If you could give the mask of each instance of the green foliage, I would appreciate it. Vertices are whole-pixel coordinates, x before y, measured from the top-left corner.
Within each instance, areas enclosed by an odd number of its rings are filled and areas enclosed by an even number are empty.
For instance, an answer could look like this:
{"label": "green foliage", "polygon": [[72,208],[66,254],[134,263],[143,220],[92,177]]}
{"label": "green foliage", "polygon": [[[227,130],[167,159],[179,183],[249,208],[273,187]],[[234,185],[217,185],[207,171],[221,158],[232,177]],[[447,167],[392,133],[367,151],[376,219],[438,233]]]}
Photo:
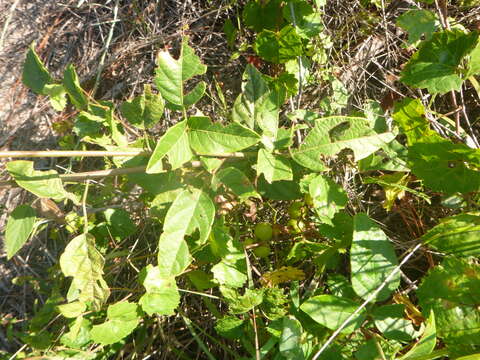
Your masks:
{"label": "green foliage", "polygon": [[[145,152],[135,156],[121,156],[104,162],[106,170],[115,169],[121,173],[114,180],[86,186],[64,182],[56,171],[37,171],[31,161],[10,161],[6,168],[16,183],[37,197],[62,202],[69,236],[58,226],[49,233],[63,251],[58,265],[49,270],[52,282],[40,285],[47,299],[23,330],[8,336],[23,340],[33,356],[101,359],[159,344],[148,335],[153,328],[163,334],[167,323],[174,335],[187,329],[205,355],[212,359],[211,343],[235,358],[298,359],[374,359],[412,359],[440,356],[468,356],[479,352],[478,290],[480,286],[478,256],[480,169],[480,151],[441,136],[427,120],[439,115],[430,108],[443,93],[460,89],[464,80],[480,72],[479,33],[456,30],[436,31],[435,15],[425,10],[409,10],[398,19],[398,24],[408,32],[410,44],[420,44],[402,73],[404,84],[427,89],[433,97],[428,107],[419,100],[406,98],[396,103],[392,116],[398,129],[390,125],[378,102],[369,101],[361,111],[346,116],[351,95],[326,65],[323,74],[313,74],[311,64],[318,62],[328,38],[323,32],[322,11],[326,1],[249,1],[243,9],[243,25],[255,31],[254,49],[260,57],[275,64],[268,77],[251,64],[243,72],[241,92],[232,106],[231,117],[216,114],[210,118],[189,109],[203,97],[207,84],[196,79],[208,70],[183,37],[178,60],[165,50],[158,54],[153,89],[147,84],[142,94],[121,103],[119,109],[124,118],[143,133],[141,138],[132,141],[119,119],[113,103],[92,99],[82,88],[73,65],[66,68],[62,81],[54,82],[32,48],[28,52],[22,81],[37,93],[48,96],[55,109],[61,112],[69,103],[78,110],[71,129],[81,148]],[[403,265],[405,276],[429,268],[417,276],[418,291],[399,280],[398,259],[410,254],[402,233],[395,236],[395,244],[377,222],[386,210],[388,219],[402,218],[401,228],[437,252],[429,263],[410,259],[412,266]],[[49,217],[25,204],[13,210],[7,223],[5,248],[9,259],[25,244],[33,231],[36,218]],[[313,79],[325,81],[331,95],[319,99],[316,112],[286,106]],[[439,203],[426,212],[425,204],[435,203],[437,195],[457,197],[455,212]],[[227,22],[224,27],[231,48],[246,30]],[[165,123],[158,139],[149,136],[168,107],[170,124]],[[321,355],[318,350],[341,327],[341,333]],[[208,327],[190,320],[195,313],[211,323]],[[371,204],[385,192],[384,210]],[[420,208],[418,219],[405,213],[416,206]],[[178,314],[188,326],[175,327]],[[73,159],[72,167],[85,164]],[[90,214],[89,207],[101,209]]]}
{"label": "green foliage", "polygon": [[19,249],[23,246],[30,236],[34,227],[36,215],[35,210],[28,205],[19,205],[11,213],[8,219],[5,231],[5,250],[7,254],[7,259],[11,259]]}

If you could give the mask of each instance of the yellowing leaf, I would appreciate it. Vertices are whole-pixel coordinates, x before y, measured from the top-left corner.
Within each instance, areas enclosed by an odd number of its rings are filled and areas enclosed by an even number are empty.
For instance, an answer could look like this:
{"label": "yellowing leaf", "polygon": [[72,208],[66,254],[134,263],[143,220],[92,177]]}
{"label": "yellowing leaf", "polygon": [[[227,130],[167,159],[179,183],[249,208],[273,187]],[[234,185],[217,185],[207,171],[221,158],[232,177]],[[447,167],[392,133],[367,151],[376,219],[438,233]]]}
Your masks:
{"label": "yellowing leaf", "polygon": [[289,266],[285,266],[273,271],[265,273],[262,278],[262,281],[268,286],[272,287],[279,284],[291,281],[298,280],[305,280],[305,273],[301,270],[297,268]]}

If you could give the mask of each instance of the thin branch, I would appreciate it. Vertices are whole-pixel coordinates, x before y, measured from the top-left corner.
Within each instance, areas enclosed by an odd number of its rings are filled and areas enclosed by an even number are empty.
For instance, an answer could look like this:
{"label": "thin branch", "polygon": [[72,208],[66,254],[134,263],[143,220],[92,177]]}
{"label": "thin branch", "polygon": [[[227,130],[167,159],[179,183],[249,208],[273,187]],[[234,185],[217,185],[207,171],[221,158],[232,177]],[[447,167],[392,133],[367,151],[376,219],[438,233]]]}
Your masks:
{"label": "thin branch", "polygon": [[144,156],[151,155],[143,150],[131,151],[60,151],[55,150],[51,151],[0,151],[0,158],[16,158],[27,157],[31,158],[50,157],[116,157],[137,156],[139,155]]}

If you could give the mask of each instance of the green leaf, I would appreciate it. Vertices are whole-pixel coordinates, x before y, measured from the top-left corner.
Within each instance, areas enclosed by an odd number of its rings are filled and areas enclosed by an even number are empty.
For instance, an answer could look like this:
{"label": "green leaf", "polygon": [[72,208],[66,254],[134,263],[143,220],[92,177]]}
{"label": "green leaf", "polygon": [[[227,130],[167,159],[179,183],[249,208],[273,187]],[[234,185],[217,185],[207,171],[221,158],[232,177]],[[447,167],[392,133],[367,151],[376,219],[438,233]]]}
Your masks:
{"label": "green leaf", "polygon": [[426,234],[422,236],[421,240],[433,248],[441,252],[458,257],[480,256],[480,213],[465,213],[442,219],[440,224],[429,230]]}
{"label": "green leaf", "polygon": [[[70,326],[70,331],[62,335],[60,339],[61,343],[66,346],[72,348],[76,349],[80,349],[86,345],[91,341],[90,331],[91,329],[91,325],[90,321],[80,316],[76,318],[74,322]],[[90,359],[89,357],[85,357],[85,360]],[[70,357],[73,359],[78,359],[75,357]]]}
{"label": "green leaf", "polygon": [[222,169],[216,173],[212,181],[213,185],[217,187],[221,184],[225,186],[231,190],[242,201],[247,199],[250,197],[255,197],[260,198],[260,196],[257,192],[248,178],[243,172],[236,168],[232,167],[229,167]]}
{"label": "green leaf", "polygon": [[46,84],[43,89],[45,95],[48,95],[50,99],[50,102],[53,108],[58,111],[63,111],[67,105],[66,92],[64,86],[60,84]]}
{"label": "green leaf", "polygon": [[255,132],[237,123],[233,123],[226,126],[216,123],[211,123],[210,119],[206,117],[192,117],[188,119],[188,124],[190,128],[189,137],[191,146],[198,154],[209,155],[224,154],[239,151],[259,143],[260,137]]}
{"label": "green leaf", "polygon": [[215,327],[216,332],[222,336],[234,340],[240,338],[243,334],[243,326],[245,321],[240,319],[235,316],[226,316],[217,320]]}
{"label": "green leaf", "polygon": [[[354,227],[352,244],[350,253],[351,275],[352,286],[357,294],[364,299],[365,299],[381,285],[394,269],[399,264],[393,247],[385,233],[366,214],[360,213],[354,216]],[[372,301],[382,301],[388,298],[398,287],[400,283],[400,273],[397,273],[377,295]]]}
{"label": "green leaf", "polygon": [[278,64],[283,63],[302,55],[303,53],[303,45],[301,39],[296,32],[295,28],[291,25],[287,25],[278,32],[268,30],[264,30],[257,35],[254,46],[256,53],[262,58],[267,61]]}
{"label": "green leaf", "polygon": [[470,77],[474,75],[478,75],[480,72],[480,40],[470,54],[470,59],[468,65],[468,70],[467,77]]}
{"label": "green leaf", "polygon": [[173,315],[180,302],[180,297],[174,277],[170,277],[166,278],[161,275],[158,267],[155,267],[149,264],[140,275],[140,278],[144,278],[142,282],[147,292],[140,298],[139,303],[147,314],[151,315],[155,313],[159,315]]}
{"label": "green leaf", "polygon": [[385,338],[399,341],[408,342],[415,338],[416,332],[411,321],[404,319],[405,311],[405,306],[402,304],[392,304],[378,307],[374,309],[372,314],[377,328]]}
{"label": "green leaf", "polygon": [[32,233],[35,223],[36,216],[33,208],[28,205],[19,205],[10,213],[5,230],[5,242],[4,246],[7,254],[7,260],[11,259],[26,242]]}
{"label": "green leaf", "polygon": [[74,67],[71,63],[67,67],[64,72],[63,84],[66,91],[73,105],[79,110],[86,110],[88,106],[88,100],[83,90],[80,85],[79,79]]}
{"label": "green leaf", "polygon": [[267,84],[263,78],[261,73],[252,65],[248,64],[243,75],[242,92],[237,98],[234,105],[232,113],[232,117],[235,122],[246,124],[251,130],[261,129],[265,135],[275,139],[278,129],[278,114],[280,105],[276,92],[270,91]]}
{"label": "green leaf", "polygon": [[320,220],[325,223],[332,225],[332,220],[335,214],[345,207],[348,201],[348,198],[344,190],[337,184],[328,178],[319,175],[310,180],[308,187],[308,193],[311,197],[313,202],[313,206]]}
{"label": "green leaf", "polygon": [[281,5],[283,0],[272,0],[263,2],[259,2],[255,0],[250,0],[245,6],[242,15],[244,24],[258,33],[265,29],[274,30],[280,27],[283,22]]}
{"label": "green leaf", "polygon": [[215,208],[211,199],[203,191],[196,189],[190,190],[183,190],[177,197],[169,209],[166,216],[162,234],[159,240],[159,247],[158,258],[160,275],[167,278],[181,274],[188,266],[191,262],[191,257],[184,236],[191,234],[197,229],[199,230],[199,236],[198,245],[204,244],[208,237],[214,218],[215,212]]}
{"label": "green leaf", "polygon": [[420,306],[424,315],[428,314],[433,310],[435,317],[437,336],[449,344],[454,344],[455,346],[480,345],[480,314],[478,310],[478,297],[480,286],[480,266],[471,261],[447,257],[441,264],[430,270],[423,280],[417,291]]}
{"label": "green leaf", "polygon": [[188,44],[188,37],[182,38],[182,45],[179,59],[175,60],[167,51],[159,51],[157,58],[157,67],[155,71],[155,83],[164,99],[173,104],[184,108],[197,102],[203,95],[206,85],[203,81],[197,84],[190,93],[186,94],[184,86],[184,82],[192,78],[197,75],[201,75],[206,72],[207,67],[201,63],[200,58],[196,56],[193,50]]}
{"label": "green leaf", "polygon": [[312,6],[305,1],[291,0],[283,8],[283,15],[290,23],[296,25],[297,33],[302,37],[309,40],[323,31],[323,25],[320,13],[314,10]]}
{"label": "green leaf", "polygon": [[76,318],[82,315],[85,311],[87,307],[85,303],[79,301],[75,301],[73,302],[61,305],[60,304],[57,308],[58,310],[64,317],[69,318]]}
{"label": "green leaf", "polygon": [[279,343],[279,351],[285,358],[290,359],[295,359],[299,360],[304,359],[304,356],[302,348],[302,328],[300,322],[292,316],[287,316],[283,318],[283,327],[282,332]]}
{"label": "green leaf", "polygon": [[60,267],[65,276],[69,276],[73,277],[72,288],[80,291],[80,295],[78,299],[82,302],[91,302],[93,309],[98,311],[105,302],[109,296],[110,292],[102,276],[103,274],[104,259],[100,252],[95,247],[95,240],[93,236],[89,234],[83,234],[76,237],[69,242],[60,258]]}
{"label": "green leaf", "polygon": [[160,138],[148,163],[146,172],[150,174],[162,172],[163,170],[162,160],[165,155],[168,155],[170,163],[172,163],[172,169],[176,169],[191,159],[193,155],[188,144],[187,125],[187,121],[181,121],[168,129],[166,133]]}
{"label": "green leaf", "polygon": [[9,162],[5,165],[8,171],[18,185],[37,196],[41,198],[50,198],[59,201],[70,197],[70,194],[66,192],[59,177],[57,172],[53,170],[45,171],[38,171],[34,170],[32,161],[19,160]]}
{"label": "green leaf", "polygon": [[159,121],[163,114],[164,108],[164,101],[161,95],[152,93],[150,85],[145,85],[143,94],[134,98],[133,100],[123,102],[120,109],[124,117],[133,125],[138,128],[143,129],[150,128],[155,125]]}
{"label": "green leaf", "polygon": [[137,230],[134,222],[132,221],[128,212],[122,209],[108,209],[103,212],[106,220],[107,225],[109,228],[109,232],[110,236],[111,236],[119,241],[124,239],[134,234]]}
{"label": "green leaf", "polygon": [[227,301],[229,305],[230,311],[233,314],[238,314],[245,313],[249,311],[255,307],[261,304],[263,300],[263,289],[251,289],[247,288],[242,296],[235,290],[224,286],[220,286],[221,293]]}
{"label": "green leaf", "polygon": [[238,31],[236,27],[234,26],[232,21],[231,19],[227,19],[224,23],[223,28],[224,33],[225,33],[227,41],[229,48],[233,50],[237,35]]}
{"label": "green leaf", "polygon": [[434,349],[436,345],[436,335],[435,312],[431,311],[427,321],[425,329],[423,334],[419,341],[404,355],[399,360],[413,360],[418,357],[423,356],[429,355]]}
{"label": "green leaf", "polygon": [[474,32],[466,34],[464,31],[456,29],[454,30],[447,30],[433,34],[431,39],[422,43],[419,49],[411,58],[402,72],[401,81],[408,85],[418,88],[426,88],[432,94],[444,94],[452,90],[459,91],[462,83],[464,79],[458,74],[461,73],[460,66],[463,58],[473,50],[478,40],[478,33]]}
{"label": "green leaf", "polygon": [[223,261],[213,266],[211,270],[214,275],[214,277],[220,285],[224,285],[233,288],[237,288],[242,286],[247,280],[247,275],[242,272],[236,268],[236,266],[224,261]]}
{"label": "green leaf", "polygon": [[265,149],[261,149],[258,151],[257,168],[257,175],[259,176],[263,173],[265,178],[269,184],[275,181],[288,180],[293,180],[293,174],[290,159],[284,156],[276,155],[271,153]]}
{"label": "green leaf", "polygon": [[436,15],[432,12],[427,10],[419,9],[411,9],[404,13],[398,17],[396,22],[398,26],[408,32],[408,45],[415,44],[418,40],[423,40],[422,37],[424,37],[424,40],[430,40],[437,27],[439,23]]}
{"label": "green leaf", "polygon": [[23,83],[33,91],[38,94],[46,95],[45,90],[46,85],[52,82],[52,79],[48,71],[40,60],[34,49],[34,44],[32,43],[27,54],[23,69],[22,78]]}
{"label": "green leaf", "polygon": [[390,132],[378,134],[368,126],[367,120],[363,118],[338,116],[319,118],[315,121],[315,127],[311,130],[297,150],[292,150],[293,159],[301,165],[316,171],[324,171],[326,168],[322,161],[323,156],[334,156],[342,150],[348,148],[352,150],[355,156],[356,161],[360,160],[368,156],[384,146],[395,138],[394,134]]}
{"label": "green leaf", "polygon": [[134,331],[138,324],[140,319],[140,312],[137,304],[124,301],[108,306],[107,315],[108,320],[104,323],[99,325],[94,325],[90,333],[93,341],[104,345],[108,345],[116,343],[130,334]]}
{"label": "green leaf", "polygon": [[[308,315],[314,320],[320,324],[332,330],[337,330],[356,310],[360,305],[351,300],[331,295],[320,295],[318,296],[312,297],[301,304],[300,309]],[[364,309],[353,318],[341,332],[348,335],[361,326],[366,317]]]}

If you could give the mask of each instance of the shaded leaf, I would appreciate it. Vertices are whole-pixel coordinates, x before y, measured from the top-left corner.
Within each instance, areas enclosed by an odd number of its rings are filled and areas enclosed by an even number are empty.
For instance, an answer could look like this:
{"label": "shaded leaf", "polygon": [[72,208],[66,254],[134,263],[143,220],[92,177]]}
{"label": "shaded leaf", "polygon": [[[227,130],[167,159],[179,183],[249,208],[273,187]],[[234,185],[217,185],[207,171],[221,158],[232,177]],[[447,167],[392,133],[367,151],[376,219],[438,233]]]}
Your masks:
{"label": "shaded leaf", "polygon": [[435,312],[431,311],[423,334],[419,341],[404,355],[399,360],[413,360],[420,356],[425,356],[430,354],[434,349],[436,345],[436,335]]}
{"label": "shaded leaf", "polygon": [[256,53],[262,58],[276,64],[284,63],[303,54],[303,45],[301,39],[296,32],[295,28],[291,25],[287,25],[277,32],[268,30],[264,30],[257,35],[254,46]]}
{"label": "shaded leaf", "polygon": [[293,174],[290,159],[284,156],[280,155],[273,154],[265,149],[259,149],[258,153],[257,166],[257,175],[259,176],[263,173],[265,178],[269,184],[275,181],[288,180],[293,180]]}
{"label": "shaded leaf", "polygon": [[145,85],[143,94],[136,97],[130,101],[123,102],[120,108],[123,115],[131,124],[138,128],[143,129],[152,127],[159,121],[163,114],[164,106],[164,101],[161,95],[152,93],[150,85]]}
{"label": "shaded leaf", "polygon": [[88,106],[88,100],[83,90],[80,85],[79,79],[74,67],[71,63],[67,67],[64,72],[63,85],[67,93],[72,104],[79,110],[86,110]]}
{"label": "shaded leaf", "polygon": [[29,48],[23,68],[22,79],[23,83],[33,91],[38,94],[46,95],[45,90],[46,85],[52,82],[52,79],[48,71],[40,60],[34,49],[34,44],[32,43]]}
{"label": "shaded leaf", "polygon": [[229,167],[222,169],[215,174],[213,181],[214,185],[218,186],[218,185],[222,184],[231,190],[241,200],[245,200],[251,197],[256,197],[260,198],[260,196],[257,192],[248,178],[243,172],[236,168],[232,167]]}
{"label": "shaded leaf", "polygon": [[396,23],[403,29],[408,32],[408,44],[413,44],[420,40],[430,40],[437,27],[439,23],[436,16],[433,12],[427,10],[419,9],[411,9],[404,13],[398,17]]}

